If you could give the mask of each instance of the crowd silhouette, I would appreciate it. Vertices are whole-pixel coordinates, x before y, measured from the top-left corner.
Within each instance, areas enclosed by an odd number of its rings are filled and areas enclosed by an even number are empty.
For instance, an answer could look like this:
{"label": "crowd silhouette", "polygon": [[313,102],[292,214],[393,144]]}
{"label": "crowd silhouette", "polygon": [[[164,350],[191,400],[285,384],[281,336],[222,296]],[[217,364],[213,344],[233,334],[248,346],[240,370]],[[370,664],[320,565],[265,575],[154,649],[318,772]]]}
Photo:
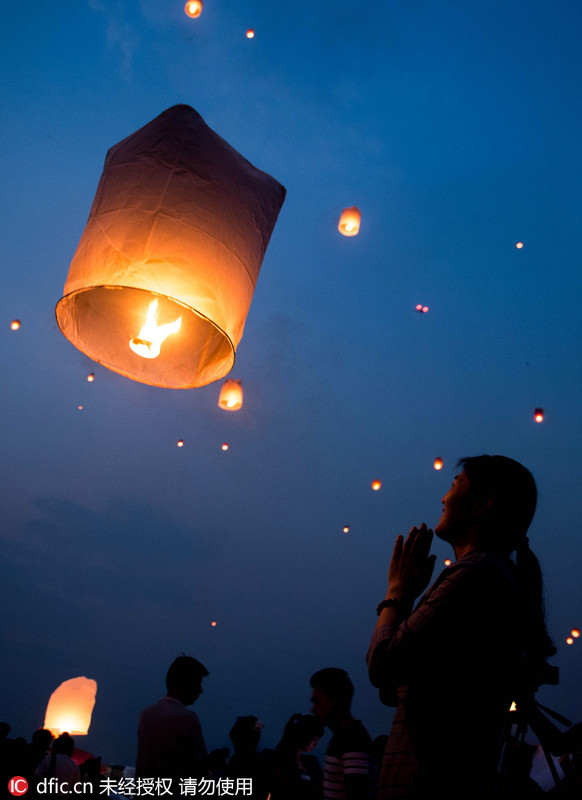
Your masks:
{"label": "crowd silhouette", "polygon": [[[434,533],[453,547],[456,560],[429,586],[436,557],[429,555],[433,532],[424,524],[397,538],[388,572],[388,589],[377,609],[378,618],[368,653],[369,680],[380,689],[380,702],[397,707],[390,731],[372,741],[363,723],[352,715],[353,684],[344,669],[327,666],[310,677],[312,714],[292,713],[274,750],[259,749],[263,722],[254,715],[238,717],[228,732],[233,752],[227,746],[208,753],[197,714],[189,708],[200,696],[207,667],[184,653],[172,662],[166,676],[166,694],[139,716],[137,759],[134,776],[117,771],[118,782],[103,783],[106,772],[100,761],[76,750],[72,737],[65,733],[54,739],[49,730],[35,730],[29,744],[24,738],[9,738],[10,725],[0,722],[0,752],[4,785],[17,776],[28,781],[31,795],[47,778],[68,784],[84,780],[100,794],[136,796],[138,786],[154,788],[158,780],[171,781],[158,795],[214,794],[275,800],[421,800],[442,794],[451,800],[505,800],[537,797],[543,790],[530,776],[532,760],[542,747],[556,784],[547,794],[567,798],[582,797],[582,723],[574,725],[535,701],[538,686],[557,681],[557,669],[546,662],[556,652],[545,627],[539,566],[525,535],[535,511],[537,493],[533,477],[520,463],[502,456],[481,456],[459,461],[460,471],[443,500],[443,512]],[[322,762],[312,754],[327,727],[332,733]],[[533,746],[524,740],[529,727],[542,744]],[[562,733],[550,716],[569,729]],[[517,701],[517,710],[510,710],[511,700]]]}

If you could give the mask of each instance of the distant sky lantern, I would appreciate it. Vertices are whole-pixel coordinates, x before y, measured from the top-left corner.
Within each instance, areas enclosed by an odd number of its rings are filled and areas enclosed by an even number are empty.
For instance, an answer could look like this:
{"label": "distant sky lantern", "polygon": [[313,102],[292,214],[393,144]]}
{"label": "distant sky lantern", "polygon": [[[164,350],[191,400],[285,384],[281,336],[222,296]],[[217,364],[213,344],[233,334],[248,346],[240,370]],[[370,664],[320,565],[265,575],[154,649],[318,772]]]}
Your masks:
{"label": "distant sky lantern", "polygon": [[381,486],[381,481],[379,480],[374,480],[371,485],[373,490],[376,491],[380,490]]}
{"label": "distant sky lantern", "polygon": [[443,460],[440,458],[436,458],[433,465],[435,470],[441,470],[443,466]]}
{"label": "distant sky lantern", "polygon": [[536,408],[534,412],[534,419],[536,423],[540,423],[543,422],[544,418],[544,413],[543,409],[539,408]]}
{"label": "distant sky lantern", "polygon": [[354,236],[358,234],[360,226],[361,214],[358,208],[354,206],[343,210],[341,214],[338,226],[338,230],[345,236]]}
{"label": "distant sky lantern", "polygon": [[216,621],[212,621],[211,624],[212,627],[216,627],[217,626],[217,622]]}
{"label": "distant sky lantern", "polygon": [[184,441],[182,440],[178,440],[177,445],[179,447],[183,447],[184,445]]}
{"label": "distant sky lantern", "polygon": [[243,407],[243,392],[241,379],[226,379],[221,389],[218,402],[219,407],[225,410],[235,411]]}
{"label": "distant sky lantern", "polygon": [[347,525],[343,527],[343,531],[344,533],[348,533],[350,529],[349,530],[349,525],[348,527]]}
{"label": "distant sky lantern", "polygon": [[97,684],[95,680],[84,677],[78,677],[63,682],[52,694],[47,706],[44,724],[44,728],[50,730],[54,736],[58,736],[67,731],[72,736],[84,735],[88,733],[97,690]]}
{"label": "distant sky lantern", "polygon": [[522,249],[524,245],[523,246],[523,242],[517,242],[516,244],[516,248],[518,249]]}
{"label": "distant sky lantern", "polygon": [[421,313],[426,313],[429,311],[429,307],[421,304],[417,304],[415,309]]}
{"label": "distant sky lantern", "polygon": [[21,326],[21,322],[18,320],[13,320],[10,326],[12,330],[18,330]]}
{"label": "distant sky lantern", "polygon": [[95,377],[94,373],[90,373],[87,377],[87,381],[89,382],[93,382],[95,378]]}
{"label": "distant sky lantern", "polygon": [[223,451],[227,451],[229,448],[229,444],[225,442],[224,442],[221,447],[221,448]]}
{"label": "distant sky lantern", "polygon": [[445,559],[444,563],[447,567],[451,565],[451,560],[449,559]]}
{"label": "distant sky lantern", "polygon": [[232,368],[265,252],[285,196],[285,190],[275,179],[256,168],[206,125],[201,116],[186,104],[171,108],[108,151],[103,171],[86,226],[70,266],[63,295],[56,308],[57,321],[64,335],[83,353],[112,370],[139,382],[167,388],[194,388],[222,379]]}
{"label": "distant sky lantern", "polygon": [[78,405],[78,410],[83,410],[83,405]]}
{"label": "distant sky lantern", "polygon": [[571,636],[575,638],[579,638],[581,634],[579,629],[575,628],[571,630]]}
{"label": "distant sky lantern", "polygon": [[246,37],[250,39],[255,37],[255,33],[254,29],[251,28],[246,31]]}
{"label": "distant sky lantern", "polygon": [[196,18],[200,16],[203,6],[202,0],[189,0],[185,6],[185,11],[186,15],[192,18]]}
{"label": "distant sky lantern", "polygon": [[568,645],[572,645],[574,641],[575,640],[571,637],[567,637],[566,642]]}

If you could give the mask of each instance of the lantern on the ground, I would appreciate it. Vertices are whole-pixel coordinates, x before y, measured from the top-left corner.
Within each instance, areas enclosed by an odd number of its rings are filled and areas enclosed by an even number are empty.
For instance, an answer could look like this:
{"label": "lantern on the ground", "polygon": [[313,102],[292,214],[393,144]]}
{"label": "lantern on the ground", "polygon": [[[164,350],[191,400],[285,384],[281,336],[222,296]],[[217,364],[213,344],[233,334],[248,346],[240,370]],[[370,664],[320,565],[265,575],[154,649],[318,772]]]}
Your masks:
{"label": "lantern on the ground", "polygon": [[188,0],[185,6],[185,11],[186,15],[192,18],[196,18],[200,16],[203,6],[202,0]]}
{"label": "lantern on the ground", "polygon": [[92,209],[69,271],[63,297],[56,307],[57,322],[65,336],[82,352],[112,370],[142,383],[169,388],[194,388],[223,378],[232,368],[265,251],[286,193],[276,180],[253,166],[213,131],[189,105],[174,106],[109,150]]}
{"label": "lantern on the ground", "polygon": [[95,680],[84,677],[78,677],[62,682],[52,694],[48,703],[43,727],[50,730],[56,737],[67,731],[71,736],[84,735],[88,733],[97,689],[97,684]]}
{"label": "lantern on the ground", "polygon": [[361,213],[357,207],[351,207],[343,210],[341,214],[338,226],[338,230],[345,236],[354,236],[358,234],[360,226]]}
{"label": "lantern on the ground", "polygon": [[218,402],[219,407],[223,409],[232,411],[242,409],[243,401],[243,394],[242,383],[240,379],[227,379],[222,386]]}

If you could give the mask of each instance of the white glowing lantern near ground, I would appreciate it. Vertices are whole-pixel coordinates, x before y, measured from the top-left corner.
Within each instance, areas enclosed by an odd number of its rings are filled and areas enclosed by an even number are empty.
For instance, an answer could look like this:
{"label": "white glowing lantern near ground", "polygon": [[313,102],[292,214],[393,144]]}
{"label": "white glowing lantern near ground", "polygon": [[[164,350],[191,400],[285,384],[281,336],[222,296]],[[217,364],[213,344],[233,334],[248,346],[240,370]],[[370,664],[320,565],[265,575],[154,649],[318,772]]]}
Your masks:
{"label": "white glowing lantern near ground", "polygon": [[47,706],[44,723],[44,728],[50,730],[55,737],[67,732],[72,736],[87,735],[89,728],[97,690],[97,681],[82,676],[65,681],[52,693]]}
{"label": "white glowing lantern near ground", "polygon": [[242,408],[243,402],[243,392],[241,379],[227,379],[222,386],[218,402],[219,407],[225,410],[234,411]]}
{"label": "white glowing lantern near ground", "polygon": [[338,230],[345,236],[356,236],[359,232],[361,217],[361,213],[357,207],[351,207],[343,210],[341,214],[338,226]]}
{"label": "white glowing lantern near ground", "polygon": [[267,246],[286,192],[276,180],[253,166],[211,129],[190,106],[176,105],[109,150],[89,218],[70,267],[63,295],[56,308],[57,321],[64,335],[83,353],[112,370],[137,381],[166,388],[194,388],[221,379],[231,370]]}

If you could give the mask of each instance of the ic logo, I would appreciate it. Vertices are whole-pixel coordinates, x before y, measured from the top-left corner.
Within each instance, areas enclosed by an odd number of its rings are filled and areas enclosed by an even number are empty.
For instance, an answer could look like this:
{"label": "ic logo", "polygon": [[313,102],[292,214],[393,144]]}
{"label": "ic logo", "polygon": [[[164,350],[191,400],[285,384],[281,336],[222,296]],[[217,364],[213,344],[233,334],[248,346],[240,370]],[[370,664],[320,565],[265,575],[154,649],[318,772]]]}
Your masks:
{"label": "ic logo", "polygon": [[9,780],[8,785],[9,790],[12,795],[17,796],[22,796],[27,792],[28,788],[28,782],[24,777],[16,776]]}

